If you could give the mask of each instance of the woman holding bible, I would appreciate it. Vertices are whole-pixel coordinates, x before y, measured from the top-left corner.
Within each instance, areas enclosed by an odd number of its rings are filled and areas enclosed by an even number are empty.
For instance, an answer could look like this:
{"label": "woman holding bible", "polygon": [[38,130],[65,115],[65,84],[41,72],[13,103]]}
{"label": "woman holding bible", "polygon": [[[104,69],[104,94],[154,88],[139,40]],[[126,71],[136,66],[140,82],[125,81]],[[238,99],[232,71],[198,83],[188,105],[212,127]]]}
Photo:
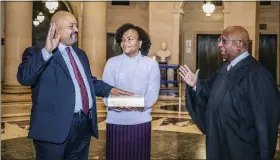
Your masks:
{"label": "woman holding bible", "polygon": [[[151,109],[152,105],[157,101],[160,87],[160,71],[158,63],[153,59],[147,56],[151,45],[149,35],[141,28],[132,24],[125,24],[117,29],[115,37],[116,43],[122,47],[123,54],[111,58],[107,61],[102,78],[104,82],[121,89],[126,90],[135,94],[144,96],[144,105],[142,109],[134,107],[118,108],[107,107],[106,130],[106,160],[150,160],[151,140],[151,120],[152,122]],[[107,100],[105,97],[104,102],[107,106]]]}

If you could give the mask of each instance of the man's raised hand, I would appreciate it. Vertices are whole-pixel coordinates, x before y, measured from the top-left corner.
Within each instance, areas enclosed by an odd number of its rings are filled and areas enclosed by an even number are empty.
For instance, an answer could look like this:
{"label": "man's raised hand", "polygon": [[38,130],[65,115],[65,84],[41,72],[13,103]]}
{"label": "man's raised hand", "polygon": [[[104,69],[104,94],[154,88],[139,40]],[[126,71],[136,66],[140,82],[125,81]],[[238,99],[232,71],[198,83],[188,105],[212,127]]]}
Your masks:
{"label": "man's raised hand", "polygon": [[60,40],[60,35],[57,27],[55,23],[50,23],[50,27],[47,35],[45,46],[46,51],[49,53],[50,53],[57,47]]}

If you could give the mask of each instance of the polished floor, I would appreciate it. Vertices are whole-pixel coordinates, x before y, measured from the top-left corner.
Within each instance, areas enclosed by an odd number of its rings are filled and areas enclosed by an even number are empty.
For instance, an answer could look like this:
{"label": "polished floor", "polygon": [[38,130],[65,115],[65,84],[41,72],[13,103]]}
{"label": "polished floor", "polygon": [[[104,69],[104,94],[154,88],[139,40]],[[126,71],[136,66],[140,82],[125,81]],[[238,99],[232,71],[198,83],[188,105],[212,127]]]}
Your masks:
{"label": "polished floor", "polygon": [[[175,160],[184,159],[204,159],[204,136],[195,134],[183,133],[174,132],[156,131],[152,131],[152,140],[151,159],[177,159]],[[32,141],[26,138],[22,137],[23,138],[16,138],[2,141],[2,160],[15,159],[34,159],[35,156]],[[92,138],[89,155],[89,159],[105,159],[105,131],[100,131],[100,135],[101,135],[99,140]]]}
{"label": "polished floor", "polygon": [[[152,114],[153,115],[152,128],[152,140],[151,159],[168,160],[173,159],[177,160],[194,159],[205,159],[205,136],[201,134],[187,113],[184,106],[177,103],[163,102],[159,102],[154,106]],[[14,122],[2,123],[1,148],[1,160],[34,159],[35,155],[32,141],[26,138],[28,132],[29,124],[28,120]],[[98,117],[100,134],[100,139],[97,140],[92,138],[89,155],[89,159],[105,159],[105,146],[106,138],[105,134],[106,126],[104,121],[106,116]],[[280,159],[280,152],[276,152],[275,159]],[[100,115],[105,110],[101,109],[99,111]]]}

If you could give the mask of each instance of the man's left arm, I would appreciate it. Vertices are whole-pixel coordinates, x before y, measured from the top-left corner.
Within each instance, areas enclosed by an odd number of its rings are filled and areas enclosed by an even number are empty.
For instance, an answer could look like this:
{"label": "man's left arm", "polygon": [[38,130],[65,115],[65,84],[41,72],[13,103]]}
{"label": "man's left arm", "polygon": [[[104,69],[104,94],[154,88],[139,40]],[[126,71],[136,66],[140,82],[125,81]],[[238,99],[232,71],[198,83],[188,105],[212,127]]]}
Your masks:
{"label": "man's left arm", "polygon": [[279,92],[277,88],[271,75],[266,71],[262,68],[258,69],[258,71],[255,71],[249,75],[249,84],[248,82],[249,88],[248,92],[249,97],[249,101],[251,105],[253,112],[254,116],[258,142],[260,156],[262,160],[267,159],[273,159],[275,152],[277,141],[278,129],[279,121],[280,103],[280,99]]}
{"label": "man's left arm", "polygon": [[147,91],[145,95],[145,106],[146,108],[150,108],[157,100],[159,95],[160,85],[160,71],[158,63],[156,61],[152,61],[154,62],[152,63],[149,75],[149,83]]}
{"label": "man's left arm", "polygon": [[113,86],[110,85],[106,83],[101,80],[97,80],[97,78],[92,76],[92,81],[94,85],[95,88],[95,92],[96,96],[103,97],[108,97],[111,92],[111,91],[113,87]]}

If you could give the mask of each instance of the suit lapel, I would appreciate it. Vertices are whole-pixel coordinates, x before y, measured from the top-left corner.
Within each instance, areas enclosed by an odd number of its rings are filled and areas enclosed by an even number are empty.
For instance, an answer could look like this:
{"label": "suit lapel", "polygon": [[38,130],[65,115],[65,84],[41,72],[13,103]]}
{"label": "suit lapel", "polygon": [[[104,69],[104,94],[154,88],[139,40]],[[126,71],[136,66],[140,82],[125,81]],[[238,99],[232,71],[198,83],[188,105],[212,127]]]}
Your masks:
{"label": "suit lapel", "polygon": [[[90,87],[91,93],[92,98],[93,96],[93,101],[95,101],[95,93],[94,84],[92,82],[92,76],[90,68],[91,67],[86,65],[88,64],[86,57],[82,55],[84,54],[80,52],[82,51],[80,51],[75,47],[73,47],[73,49],[78,57],[82,65],[86,76],[88,81],[88,83]],[[95,107],[94,103],[93,102],[92,107]]]}
{"label": "suit lapel", "polygon": [[56,60],[59,65],[62,69],[68,78],[71,78],[70,73],[66,64],[58,48],[57,48],[54,53],[53,56],[54,60]]}
{"label": "suit lapel", "polygon": [[90,70],[90,66],[86,65],[88,64],[87,60],[85,56],[84,57],[82,52],[81,54],[81,50],[80,52],[76,47],[73,47],[73,49],[75,52],[78,58],[79,59],[82,66],[84,70],[86,76],[89,82],[89,84],[92,88],[92,83],[90,83],[91,77],[92,75]]}

